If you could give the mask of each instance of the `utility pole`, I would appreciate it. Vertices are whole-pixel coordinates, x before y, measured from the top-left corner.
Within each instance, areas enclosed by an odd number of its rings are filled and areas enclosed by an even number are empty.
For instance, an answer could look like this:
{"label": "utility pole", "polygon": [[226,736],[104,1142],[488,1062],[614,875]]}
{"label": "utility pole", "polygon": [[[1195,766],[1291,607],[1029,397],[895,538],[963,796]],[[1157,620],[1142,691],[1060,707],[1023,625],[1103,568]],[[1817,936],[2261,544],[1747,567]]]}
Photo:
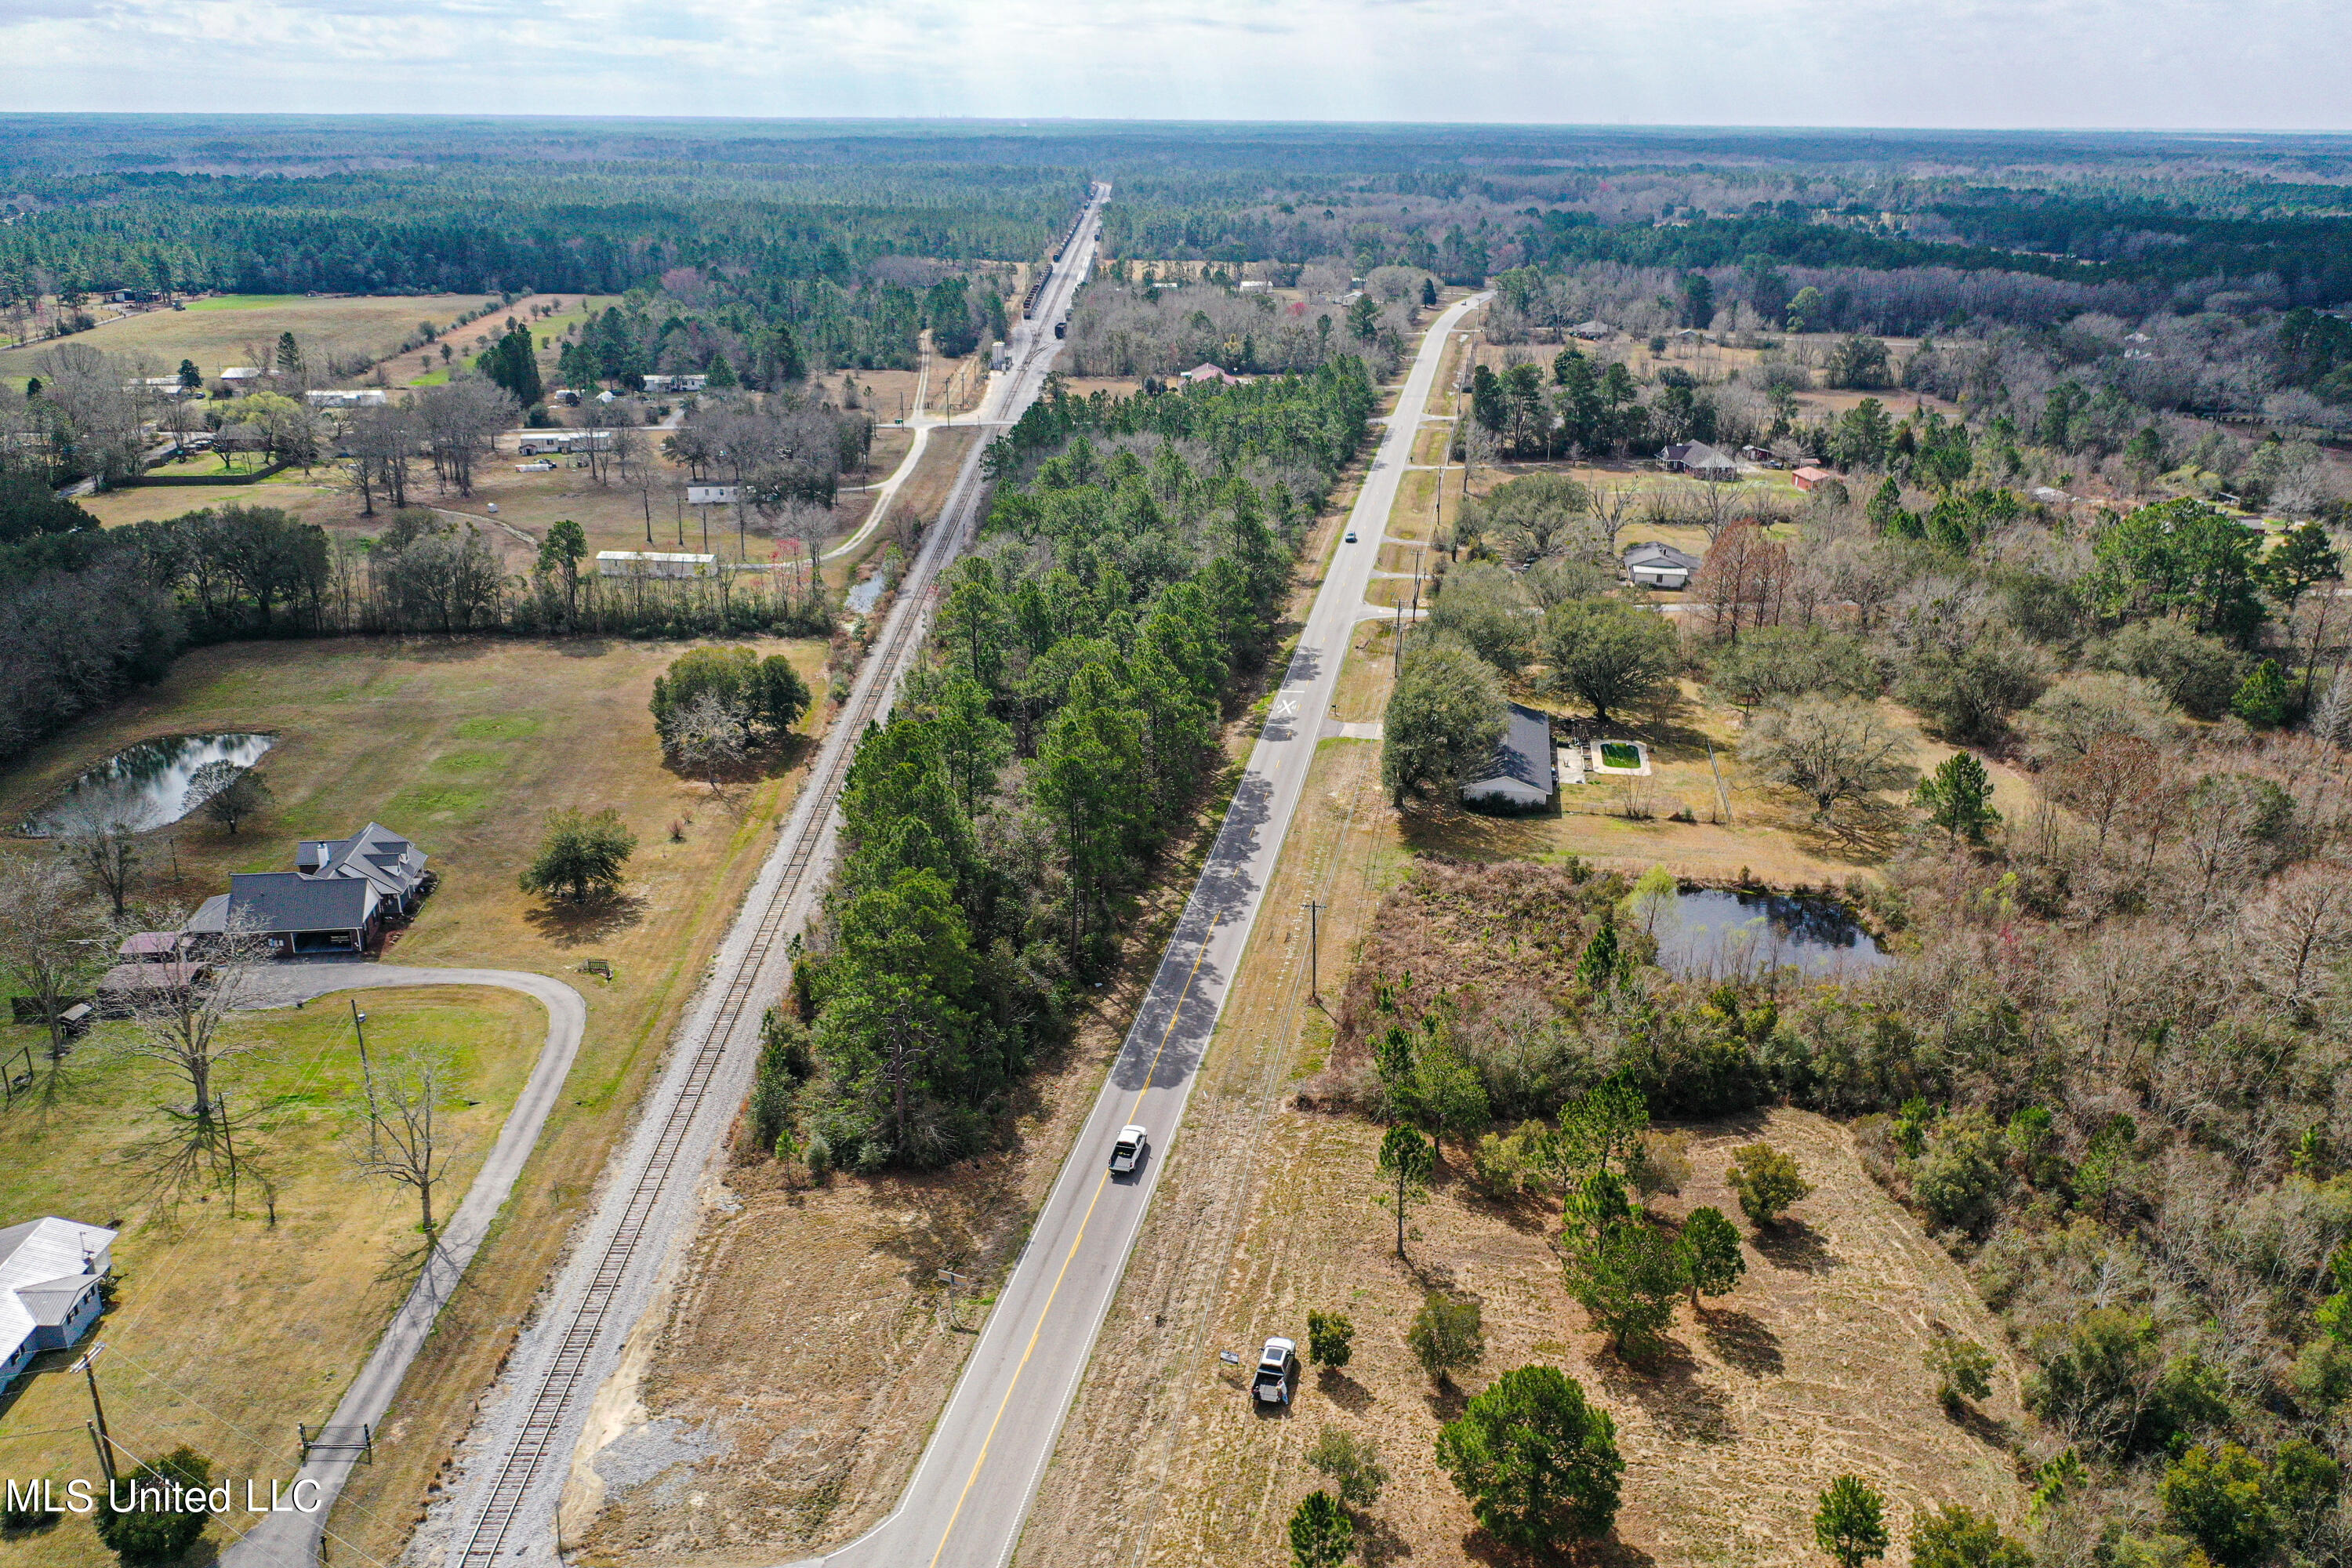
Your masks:
{"label": "utility pole", "polygon": [[368,1015],[357,1008],[355,997],[352,1001],[352,1011],[358,1041],[369,1122],[369,1155],[371,1162],[381,1161],[380,1138],[382,1124],[373,1088],[372,1067],[365,1043],[363,1025]]}
{"label": "utility pole", "polygon": [[230,1184],[230,1215],[235,1218],[238,1177],[237,1166],[233,1140],[233,1131],[226,1107],[226,1096],[225,1092],[215,1095],[215,1105],[222,1127],[225,1149],[228,1162]]}
{"label": "utility pole", "polygon": [[104,1342],[99,1342],[82,1357],[78,1365],[85,1373],[95,1417],[93,1426],[102,1468],[110,1489],[117,1479],[111,1450],[111,1442],[105,1414],[95,1377],[95,1363],[105,1348]]}
{"label": "utility pole", "polygon": [[1319,902],[1311,899],[1304,904],[1310,920],[1310,1003],[1319,1005]]}

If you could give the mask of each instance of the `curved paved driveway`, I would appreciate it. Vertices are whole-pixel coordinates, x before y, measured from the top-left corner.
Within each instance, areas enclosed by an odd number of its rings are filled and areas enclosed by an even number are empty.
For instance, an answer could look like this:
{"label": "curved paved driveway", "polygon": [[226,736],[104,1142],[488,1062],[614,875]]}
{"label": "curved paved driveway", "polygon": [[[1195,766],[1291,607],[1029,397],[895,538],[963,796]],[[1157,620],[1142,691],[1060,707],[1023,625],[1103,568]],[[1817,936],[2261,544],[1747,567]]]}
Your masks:
{"label": "curved paved driveway", "polygon": [[[271,964],[257,977],[249,1006],[281,1007],[331,993],[363,988],[460,984],[500,988],[534,996],[548,1009],[547,1037],[535,1066],[488,1155],[442,1235],[442,1247],[415,1285],[335,1411],[332,1426],[349,1431],[379,1424],[444,1304],[451,1296],[515,1184],[574,1061],[585,1026],[585,999],[568,984],[536,973],[484,969],[417,967],[359,962],[294,962]],[[296,1479],[316,1481],[322,1498],[317,1512],[268,1513],[223,1552],[223,1568],[293,1568],[316,1563],[327,1511],[347,1479],[356,1455],[316,1449]]]}

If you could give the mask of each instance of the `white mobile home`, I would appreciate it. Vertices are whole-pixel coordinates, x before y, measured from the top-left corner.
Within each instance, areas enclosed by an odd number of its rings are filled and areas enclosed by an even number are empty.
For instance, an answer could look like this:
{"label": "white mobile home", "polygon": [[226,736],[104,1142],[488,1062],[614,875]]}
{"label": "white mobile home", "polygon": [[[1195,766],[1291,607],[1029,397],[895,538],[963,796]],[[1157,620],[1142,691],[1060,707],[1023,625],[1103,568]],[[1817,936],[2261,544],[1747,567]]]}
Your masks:
{"label": "white mobile home", "polygon": [[673,552],[606,551],[598,552],[596,562],[598,574],[603,577],[675,580],[705,578],[715,574],[718,562],[714,554]]}

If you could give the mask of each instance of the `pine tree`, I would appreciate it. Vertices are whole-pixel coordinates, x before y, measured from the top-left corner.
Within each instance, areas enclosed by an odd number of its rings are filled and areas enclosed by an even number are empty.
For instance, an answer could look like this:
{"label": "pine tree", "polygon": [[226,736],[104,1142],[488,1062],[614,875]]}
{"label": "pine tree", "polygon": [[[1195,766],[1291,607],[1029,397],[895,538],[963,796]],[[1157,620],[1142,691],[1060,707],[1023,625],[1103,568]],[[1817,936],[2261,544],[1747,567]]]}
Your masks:
{"label": "pine tree", "polygon": [[1929,824],[1944,829],[1954,845],[1964,839],[1972,844],[1982,843],[1987,827],[2000,820],[2001,815],[1990,805],[1993,789],[1984,765],[1970,752],[1959,752],[1945,761],[1915,790],[1915,804],[1928,814]]}
{"label": "pine tree", "polygon": [[1864,1561],[1884,1557],[1890,1539],[1885,1521],[1885,1499],[1859,1477],[1840,1475],[1823,1490],[1814,1521],[1816,1542],[1843,1568],[1858,1568]]}
{"label": "pine tree", "polygon": [[1612,988],[1620,976],[1622,962],[1613,917],[1605,913],[1579,963],[1578,979],[1588,990],[1597,993]]}
{"label": "pine tree", "polygon": [[1866,516],[1873,528],[1883,537],[1924,538],[1924,527],[1919,519],[1902,507],[1900,485],[1891,475],[1885,479],[1867,504]]}
{"label": "pine tree", "polygon": [[2283,673],[2275,659],[2263,659],[2242,685],[2231,702],[2232,710],[2253,728],[2274,729],[2285,721],[2288,694]]}

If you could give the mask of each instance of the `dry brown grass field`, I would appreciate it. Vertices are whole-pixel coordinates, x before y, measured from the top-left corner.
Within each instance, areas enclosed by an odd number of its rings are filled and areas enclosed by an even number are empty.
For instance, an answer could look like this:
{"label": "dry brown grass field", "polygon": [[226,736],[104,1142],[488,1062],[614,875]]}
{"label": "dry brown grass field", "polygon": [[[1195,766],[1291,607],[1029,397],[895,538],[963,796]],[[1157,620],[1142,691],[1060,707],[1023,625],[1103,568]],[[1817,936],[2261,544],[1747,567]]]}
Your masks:
{"label": "dry brown grass field", "polygon": [[[1332,741],[1324,746],[1154,1205],[1021,1546],[1022,1564],[1283,1564],[1287,1513],[1320,1480],[1303,1451],[1327,1421],[1376,1439],[1397,1478],[1373,1513],[1367,1562],[1514,1562],[1475,1533],[1466,1507],[1430,1458],[1434,1433],[1488,1377],[1538,1362],[1566,1369],[1614,1414],[1628,1467],[1617,1541],[1574,1560],[1623,1564],[1812,1563],[1812,1496],[1832,1474],[1854,1469],[1887,1491],[1899,1534],[1916,1507],[1960,1500],[2016,1520],[2021,1501],[2006,1444],[2020,1420],[2013,1371],[2003,1365],[1987,1417],[1953,1421],[1938,1406],[1920,1359],[1937,1322],[2000,1344],[1963,1273],[1867,1178],[1840,1127],[1792,1111],[1692,1129],[1694,1179],[1657,1210],[1675,1217],[1703,1203],[1738,1212],[1721,1180],[1730,1145],[1760,1135],[1794,1154],[1818,1189],[1781,1234],[1750,1241],[1746,1278],[1733,1296],[1678,1314],[1670,1352],[1649,1366],[1609,1356],[1565,1291],[1552,1247],[1556,1205],[1495,1205],[1466,1189],[1455,1150],[1430,1203],[1413,1211],[1405,1263],[1393,1257],[1393,1216],[1378,1205],[1370,1173],[1381,1129],[1358,1118],[1295,1110],[1290,1091],[1327,1065],[1332,1018],[1309,999],[1304,900],[1322,901],[1323,994],[1330,1006],[1383,895],[1411,864],[1380,791],[1376,744]],[[1219,1351],[1249,1352],[1269,1333],[1302,1338],[1308,1309],[1346,1311],[1358,1326],[1355,1360],[1341,1376],[1307,1375],[1287,1416],[1258,1417]],[[1436,1389],[1408,1355],[1402,1336],[1426,1283],[1481,1298],[1489,1351],[1458,1389]]]}
{"label": "dry brown grass field", "polygon": [[[273,350],[281,332],[293,331],[310,358],[321,366],[330,357],[382,356],[394,351],[425,321],[446,331],[457,316],[496,301],[494,296],[459,294],[424,296],[217,296],[193,301],[184,311],[163,308],[102,322],[93,330],[67,339],[0,350],[0,376],[38,374],[37,362],[44,351],[68,342],[153,361],[158,376],[173,373],[183,358],[193,360],[209,379],[231,365],[259,363],[248,349]],[[507,311],[523,317],[530,301],[527,296],[458,333],[462,344],[469,344],[473,333],[501,324]],[[387,369],[398,372],[415,363],[413,358]]]}
{"label": "dry brown grass field", "polygon": [[[652,681],[681,646],[576,640],[355,640],[217,647],[189,653],[164,682],[35,751],[0,781],[0,818],[13,822],[88,765],[140,737],[223,729],[274,730],[279,742],[264,762],[277,805],[234,837],[191,826],[148,835],[141,897],[182,909],[219,888],[229,870],[283,868],[294,837],[347,833],[373,817],[411,836],[433,858],[442,883],[390,952],[395,962],[520,968],[562,976],[585,994],[590,1016],[581,1056],[516,1195],[387,1419],[375,1467],[363,1470],[334,1527],[370,1555],[388,1559],[508,1344],[592,1186],[798,786],[823,711],[803,721],[810,732],[719,797],[664,766],[646,709]],[[625,898],[602,910],[555,910],[515,887],[550,808],[614,806],[640,840]],[[311,1334],[339,1356],[358,1331],[333,1313],[386,1308],[351,1287],[289,1293],[272,1313],[180,1318],[178,1355],[246,1356]],[[289,1474],[295,1419],[317,1420],[356,1362],[330,1361],[331,1376],[281,1392],[254,1451]],[[820,690],[823,645],[778,642]],[[375,1264],[356,1249],[325,1261],[371,1279]],[[612,963],[610,982],[578,971],[591,956]]]}
{"label": "dry brown grass field", "polygon": [[[1552,1364],[1576,1377],[1615,1418],[1627,1468],[1615,1540],[1576,1560],[1626,1564],[1815,1563],[1810,1519],[1819,1489],[1838,1473],[1864,1474],[1886,1494],[1898,1536],[1916,1511],[1958,1501],[2018,1521],[2023,1501],[2008,1444],[2021,1421],[2014,1370],[2002,1363],[1987,1415],[1955,1420],[1939,1406],[1922,1359],[1939,1322],[1995,1348],[2001,1341],[1964,1275],[1864,1173],[1843,1129],[1801,1111],[1694,1128],[1694,1180],[1658,1211],[1672,1217],[1703,1203],[1737,1211],[1721,1178],[1732,1145],[1761,1137],[1795,1156],[1817,1189],[1779,1234],[1749,1237],[1740,1287],[1696,1312],[1680,1310],[1667,1352],[1647,1365],[1615,1358],[1567,1295],[1549,1238],[1558,1223],[1551,1205],[1495,1205],[1462,1186],[1458,1155],[1409,1228],[1406,1260],[1394,1257],[1392,1220],[1375,1202],[1371,1171],[1381,1129],[1369,1122],[1279,1109],[1258,1128],[1255,1191],[1237,1231],[1204,1242],[1205,1260],[1166,1231],[1205,1219],[1221,1200],[1188,1171],[1192,1121],[1104,1337],[1020,1556],[1024,1564],[1279,1564],[1288,1561],[1283,1527],[1300,1496],[1322,1483],[1303,1453],[1327,1422],[1376,1440],[1395,1477],[1371,1515],[1369,1558],[1381,1562],[1517,1562],[1477,1531],[1467,1507],[1431,1458],[1436,1429],[1496,1373],[1521,1364]],[[1239,1375],[1215,1358],[1278,1332],[1302,1340],[1308,1309],[1345,1311],[1357,1325],[1356,1355],[1342,1374],[1307,1374],[1292,1408],[1277,1419],[1254,1413]],[[1431,1284],[1480,1299],[1487,1345],[1484,1363],[1453,1387],[1436,1387],[1409,1355],[1404,1331]],[[1206,1295],[1205,1332],[1186,1329]],[[1138,1386],[1161,1370],[1172,1386]]]}

